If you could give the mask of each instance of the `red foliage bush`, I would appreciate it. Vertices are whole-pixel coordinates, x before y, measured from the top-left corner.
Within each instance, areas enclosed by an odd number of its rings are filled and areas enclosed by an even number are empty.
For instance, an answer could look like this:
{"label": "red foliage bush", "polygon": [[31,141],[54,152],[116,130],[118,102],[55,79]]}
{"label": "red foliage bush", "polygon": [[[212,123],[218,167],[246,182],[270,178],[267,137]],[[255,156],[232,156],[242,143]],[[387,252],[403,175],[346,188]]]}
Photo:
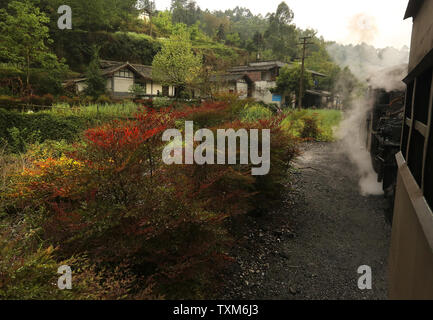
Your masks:
{"label": "red foliage bush", "polygon": [[[144,108],[131,121],[117,121],[87,130],[84,134],[85,141],[66,157],[36,162],[33,169],[19,176],[8,196],[19,210],[26,212],[33,224],[38,226],[37,237],[58,248],[57,255],[62,259],[85,254],[91,262],[113,270],[121,263],[130,271],[133,290],[140,292],[141,288],[148,288],[150,283],[155,283],[154,290],[170,298],[197,298],[197,292],[208,291],[219,267],[224,266],[230,258],[223,252],[230,241],[224,223],[227,218],[255,210],[262,210],[278,193],[289,162],[296,153],[296,147],[280,128],[282,118],[275,118],[248,124],[235,121],[222,125],[223,118],[231,115],[230,107],[225,102],[208,102],[197,108],[188,108],[182,112],[167,109],[155,110]],[[178,119],[193,119],[202,127],[213,123],[221,128],[271,129],[271,173],[266,177],[252,177],[249,165],[223,165],[209,166],[189,165],[167,166],[162,163],[161,154],[164,145],[160,138],[165,129],[174,128]]]}

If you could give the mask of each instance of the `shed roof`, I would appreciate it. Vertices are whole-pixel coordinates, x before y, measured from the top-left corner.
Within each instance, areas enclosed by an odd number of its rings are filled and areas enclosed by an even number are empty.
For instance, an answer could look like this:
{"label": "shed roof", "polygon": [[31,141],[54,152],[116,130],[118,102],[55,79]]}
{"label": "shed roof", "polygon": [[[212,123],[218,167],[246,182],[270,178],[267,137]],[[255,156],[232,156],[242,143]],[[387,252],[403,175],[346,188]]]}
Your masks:
{"label": "shed roof", "polygon": [[314,71],[315,70],[306,69],[307,72],[312,74],[313,75],[319,76],[322,77],[327,77],[327,75],[325,74]]}
{"label": "shed roof", "polygon": [[306,93],[317,96],[326,97],[330,97],[331,95],[331,93],[327,91],[317,90],[306,90]]}

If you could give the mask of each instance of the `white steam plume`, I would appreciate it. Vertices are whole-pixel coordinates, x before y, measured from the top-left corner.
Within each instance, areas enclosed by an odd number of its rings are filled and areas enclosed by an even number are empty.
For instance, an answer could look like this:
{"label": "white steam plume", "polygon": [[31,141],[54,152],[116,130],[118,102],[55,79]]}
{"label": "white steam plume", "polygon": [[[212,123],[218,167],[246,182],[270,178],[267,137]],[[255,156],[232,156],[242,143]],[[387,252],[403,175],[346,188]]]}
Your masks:
{"label": "white steam plume", "polygon": [[345,113],[345,117],[337,133],[337,137],[341,140],[345,152],[349,158],[356,166],[360,177],[359,180],[360,193],[365,196],[370,195],[379,195],[383,194],[382,185],[377,180],[377,175],[373,169],[371,156],[366,147],[366,119],[367,113],[371,108],[372,103],[366,99],[358,99],[353,102],[350,110]]}
{"label": "white steam plume", "polygon": [[[352,35],[353,43],[363,43],[356,45],[344,45],[333,43],[328,46],[328,53],[341,68],[348,67],[355,76],[362,82],[368,82],[373,89],[384,89],[385,91],[404,90],[404,85],[401,81],[407,72],[407,64],[409,56],[409,50],[406,46],[400,50],[389,47],[382,49],[377,49],[365,43],[371,41],[377,31],[375,21],[364,15],[360,14],[355,16],[348,28]],[[367,128],[366,121],[368,112],[373,108],[374,101],[370,101],[364,97],[352,97],[351,104],[345,106],[344,119],[337,133],[338,137],[341,141],[345,152],[358,169],[360,190],[362,195],[383,195],[382,184],[377,181],[377,175],[373,168],[371,156],[367,148]],[[343,80],[338,82],[339,92],[349,92]]]}

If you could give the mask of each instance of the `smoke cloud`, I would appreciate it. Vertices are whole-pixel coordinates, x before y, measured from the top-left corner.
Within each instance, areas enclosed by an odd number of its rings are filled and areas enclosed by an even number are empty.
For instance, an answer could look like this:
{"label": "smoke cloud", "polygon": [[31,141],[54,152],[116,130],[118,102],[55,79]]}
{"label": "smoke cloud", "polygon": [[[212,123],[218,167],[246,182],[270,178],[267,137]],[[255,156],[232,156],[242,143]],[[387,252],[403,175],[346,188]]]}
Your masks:
{"label": "smoke cloud", "polygon": [[377,35],[378,29],[375,18],[364,13],[360,13],[354,16],[353,16],[349,23],[348,27],[349,35],[351,42],[358,43],[369,43],[373,42]]}
{"label": "smoke cloud", "polygon": [[[384,89],[385,91],[404,90],[404,85],[402,80],[407,72],[407,64],[409,57],[409,50],[406,46],[400,50],[389,47],[382,49],[377,49],[365,43],[372,41],[378,31],[374,19],[364,14],[358,14],[350,22],[349,29],[352,43],[363,43],[356,45],[344,45],[333,43],[328,46],[328,53],[341,68],[348,67],[357,79],[375,89]],[[358,170],[360,191],[363,196],[383,194],[382,184],[378,182],[377,175],[373,168],[371,156],[367,148],[367,127],[366,122],[368,113],[373,109],[374,101],[362,95],[358,96],[353,92],[350,105],[344,106],[344,119],[337,133],[338,137],[341,141],[344,151],[356,166]],[[339,91],[351,91],[344,88],[344,79],[338,82]]]}
{"label": "smoke cloud", "polygon": [[[335,62],[342,68],[349,67],[352,72],[360,81],[364,82],[373,76],[376,76],[381,73],[386,69],[391,70],[398,66],[403,67],[408,64],[409,57],[409,47],[404,47],[400,50],[390,47],[379,49],[365,43],[354,45],[343,45],[336,43],[331,43],[327,48],[328,52]],[[402,75],[396,74],[395,79],[396,85],[402,85],[401,81],[404,77],[398,78]],[[384,81],[376,84],[380,87],[388,81]]]}

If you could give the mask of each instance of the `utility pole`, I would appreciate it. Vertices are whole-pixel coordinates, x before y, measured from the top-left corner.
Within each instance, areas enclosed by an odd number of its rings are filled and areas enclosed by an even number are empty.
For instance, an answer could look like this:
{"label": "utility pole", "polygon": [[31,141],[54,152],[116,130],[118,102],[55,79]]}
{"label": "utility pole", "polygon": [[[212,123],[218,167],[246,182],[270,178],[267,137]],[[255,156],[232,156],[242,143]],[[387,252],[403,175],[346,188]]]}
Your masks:
{"label": "utility pole", "polygon": [[299,39],[303,42],[299,43],[299,44],[303,46],[302,63],[301,69],[300,86],[298,102],[298,106],[300,110],[302,107],[302,100],[304,88],[304,80],[305,62],[306,46],[313,43],[309,43],[306,41],[310,39],[313,37],[309,36],[307,37],[302,37]]}

